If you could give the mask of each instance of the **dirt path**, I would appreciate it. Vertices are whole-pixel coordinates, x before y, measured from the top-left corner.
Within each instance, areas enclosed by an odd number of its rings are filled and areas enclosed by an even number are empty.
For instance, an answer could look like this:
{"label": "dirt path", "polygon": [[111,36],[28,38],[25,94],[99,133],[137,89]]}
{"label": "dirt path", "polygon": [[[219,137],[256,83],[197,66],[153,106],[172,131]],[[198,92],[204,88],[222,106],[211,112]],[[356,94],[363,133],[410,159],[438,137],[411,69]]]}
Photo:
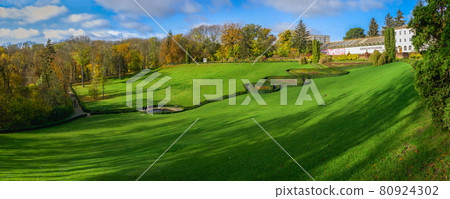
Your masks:
{"label": "dirt path", "polygon": [[73,93],[71,92],[69,92],[69,94],[72,100],[74,105],[73,104],[74,108],[74,114],[70,117],[73,118],[77,117],[81,115],[85,115],[90,116],[90,114],[85,112],[84,111],[80,105],[77,99]]}

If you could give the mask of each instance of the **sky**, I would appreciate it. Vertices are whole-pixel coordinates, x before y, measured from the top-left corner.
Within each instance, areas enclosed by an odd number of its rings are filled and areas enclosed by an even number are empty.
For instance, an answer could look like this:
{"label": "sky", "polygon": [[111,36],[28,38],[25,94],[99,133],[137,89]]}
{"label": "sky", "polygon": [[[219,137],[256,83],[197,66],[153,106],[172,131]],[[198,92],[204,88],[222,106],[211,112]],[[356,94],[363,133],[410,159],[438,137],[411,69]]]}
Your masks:
{"label": "sky", "polygon": [[[403,10],[408,21],[417,0],[75,0],[0,0],[0,44],[17,43],[28,41],[43,43],[50,39],[54,41],[61,41],[71,36],[87,35],[95,40],[118,40],[135,37],[139,38],[164,37],[169,30],[176,34],[181,33],[188,33],[190,29],[203,25],[234,23],[248,24],[253,23],[272,29],[272,34],[278,34],[286,29],[302,15],[301,19],[305,22],[312,34],[330,35],[332,41],[341,41],[348,29],[355,27],[361,27],[367,31],[370,20],[373,16],[382,28],[387,13],[396,14],[397,10]],[[156,20],[154,21],[148,16],[146,12]]]}

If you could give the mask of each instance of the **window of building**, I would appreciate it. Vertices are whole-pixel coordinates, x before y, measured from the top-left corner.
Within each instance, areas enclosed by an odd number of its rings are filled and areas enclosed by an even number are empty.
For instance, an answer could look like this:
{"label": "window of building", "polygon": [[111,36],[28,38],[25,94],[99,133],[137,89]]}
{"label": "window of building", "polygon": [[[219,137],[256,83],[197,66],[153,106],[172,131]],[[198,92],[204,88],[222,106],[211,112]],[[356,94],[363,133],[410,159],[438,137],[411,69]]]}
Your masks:
{"label": "window of building", "polygon": [[409,49],[409,51],[412,51],[412,46],[410,44]]}
{"label": "window of building", "polygon": [[407,46],[404,46],[404,50],[406,51],[408,49]]}
{"label": "window of building", "polygon": [[403,40],[399,39],[399,43],[400,42]]}
{"label": "window of building", "polygon": [[409,30],[409,34],[412,34],[412,30]]}
{"label": "window of building", "polygon": [[406,42],[406,38],[405,37],[404,42]]}
{"label": "window of building", "polygon": [[406,29],[404,32],[405,36],[406,34]]}
{"label": "window of building", "polygon": [[401,31],[399,31],[399,35],[401,35]]}

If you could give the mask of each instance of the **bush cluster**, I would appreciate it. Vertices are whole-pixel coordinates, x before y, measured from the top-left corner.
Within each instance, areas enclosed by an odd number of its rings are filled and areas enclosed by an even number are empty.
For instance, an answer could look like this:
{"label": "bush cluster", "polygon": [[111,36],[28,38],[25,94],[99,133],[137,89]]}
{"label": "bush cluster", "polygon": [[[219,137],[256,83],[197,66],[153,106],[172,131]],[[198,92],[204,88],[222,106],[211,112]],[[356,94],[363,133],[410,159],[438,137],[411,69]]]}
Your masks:
{"label": "bush cluster", "polygon": [[381,56],[381,53],[377,50],[376,50],[370,55],[369,60],[374,64],[372,65],[377,66],[378,64],[378,60]]}
{"label": "bush cluster", "polygon": [[422,59],[422,55],[418,53],[413,53],[409,55],[409,58],[412,59],[418,60]]}
{"label": "bush cluster", "polygon": [[370,59],[374,66],[378,66],[383,65],[389,63],[391,63],[393,61],[392,59],[387,52],[380,53],[379,51],[375,50],[372,55],[371,55],[369,59]]}
{"label": "bush cluster", "polygon": [[359,59],[359,55],[355,54],[348,54],[346,55],[341,55],[333,56],[334,61],[335,60],[342,61],[353,60],[357,60]]}
{"label": "bush cluster", "polygon": [[325,64],[331,62],[333,61],[331,60],[333,60],[331,55],[324,55],[326,56],[322,56],[319,62],[321,64]]}

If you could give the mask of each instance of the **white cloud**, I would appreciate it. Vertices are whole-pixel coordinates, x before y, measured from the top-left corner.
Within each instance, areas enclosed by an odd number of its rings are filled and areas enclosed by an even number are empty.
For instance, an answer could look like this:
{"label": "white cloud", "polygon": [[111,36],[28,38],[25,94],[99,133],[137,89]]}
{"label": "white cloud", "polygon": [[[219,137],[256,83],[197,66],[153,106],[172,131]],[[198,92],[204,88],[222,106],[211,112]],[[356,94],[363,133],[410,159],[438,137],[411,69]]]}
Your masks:
{"label": "white cloud", "polygon": [[19,8],[6,8],[0,7],[0,18],[9,19],[13,19],[20,20],[21,23],[32,23],[49,19],[57,16],[66,12],[67,12],[67,8],[64,6],[47,5],[47,6],[38,7],[34,6],[27,6],[23,8],[17,9]]}
{"label": "white cloud", "polygon": [[33,5],[38,6],[51,5],[60,4],[60,0],[36,0],[33,4]]}
{"label": "white cloud", "polygon": [[68,22],[74,23],[90,20],[94,18],[95,16],[96,15],[86,13],[83,13],[79,14],[73,14],[69,16],[64,20]]}
{"label": "white cloud", "polygon": [[87,21],[83,23],[82,24],[83,27],[88,28],[99,28],[106,27],[110,25],[110,22],[108,20],[102,19],[97,19],[95,20]]}
{"label": "white cloud", "polygon": [[44,37],[47,39],[51,39],[57,41],[69,38],[71,36],[77,36],[86,35],[85,31],[81,29],[75,30],[77,29],[69,28],[71,29],[63,30],[51,29],[47,29],[43,31]]}
{"label": "white cloud", "polygon": [[59,4],[60,2],[60,0],[0,0],[0,5],[8,6],[21,7],[28,5],[42,6],[45,5],[52,5]]}
{"label": "white cloud", "polygon": [[141,23],[139,19],[139,16],[131,15],[118,15],[114,17],[114,21],[118,22],[120,26],[121,26],[124,28],[133,30],[137,31],[141,33],[147,33],[152,31],[152,29],[148,24]]}
{"label": "white cloud", "polygon": [[[339,14],[343,11],[353,10],[357,10],[368,11],[372,9],[378,9],[383,8],[386,3],[392,2],[397,0],[320,0],[305,14],[309,16],[318,15],[334,15]],[[250,0],[254,3],[260,4],[261,3],[267,6],[272,7],[276,9],[281,11],[299,15],[305,11],[315,0],[276,0],[278,1],[270,0]]]}
{"label": "white cloud", "polygon": [[[146,10],[150,14],[157,17],[160,17],[180,12],[188,14],[196,13],[201,11],[201,5],[191,0],[137,0]],[[141,15],[145,14],[137,4],[132,0],[95,0],[98,4],[106,8],[114,11],[119,14],[137,15]]]}
{"label": "white cloud", "polygon": [[28,39],[39,35],[40,33],[38,30],[34,29],[29,29],[19,28],[14,30],[1,28],[0,31],[0,37],[10,38],[15,39]]}

